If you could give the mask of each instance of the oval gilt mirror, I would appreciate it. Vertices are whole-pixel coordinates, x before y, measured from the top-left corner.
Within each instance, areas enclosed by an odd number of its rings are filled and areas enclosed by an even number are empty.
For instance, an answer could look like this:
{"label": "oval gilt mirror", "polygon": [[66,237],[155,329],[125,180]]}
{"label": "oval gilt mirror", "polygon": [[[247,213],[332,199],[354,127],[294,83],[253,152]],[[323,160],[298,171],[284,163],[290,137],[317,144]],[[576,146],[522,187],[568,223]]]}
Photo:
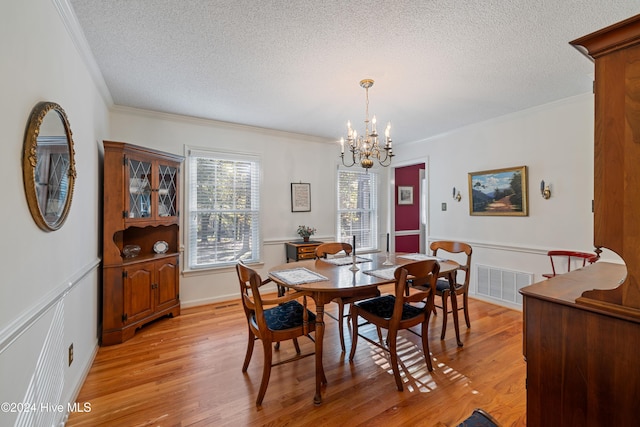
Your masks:
{"label": "oval gilt mirror", "polygon": [[30,211],[37,225],[45,231],[53,231],[59,229],[66,219],[71,205],[76,175],[72,134],[65,111],[58,104],[51,102],[40,102],[33,108],[27,126],[24,143],[23,160],[23,178],[26,196]]}

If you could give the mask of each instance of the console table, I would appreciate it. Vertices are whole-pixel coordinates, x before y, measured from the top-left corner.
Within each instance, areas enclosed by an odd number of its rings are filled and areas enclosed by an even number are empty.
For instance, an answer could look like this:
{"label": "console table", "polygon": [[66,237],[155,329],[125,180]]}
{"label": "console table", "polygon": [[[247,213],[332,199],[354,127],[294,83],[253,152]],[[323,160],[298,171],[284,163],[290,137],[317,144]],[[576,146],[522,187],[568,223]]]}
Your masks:
{"label": "console table", "polygon": [[287,242],[285,243],[286,257],[287,263],[290,260],[297,261],[307,259],[311,259],[315,258],[315,248],[324,242],[318,241],[311,241],[305,242],[301,240],[299,241]]}

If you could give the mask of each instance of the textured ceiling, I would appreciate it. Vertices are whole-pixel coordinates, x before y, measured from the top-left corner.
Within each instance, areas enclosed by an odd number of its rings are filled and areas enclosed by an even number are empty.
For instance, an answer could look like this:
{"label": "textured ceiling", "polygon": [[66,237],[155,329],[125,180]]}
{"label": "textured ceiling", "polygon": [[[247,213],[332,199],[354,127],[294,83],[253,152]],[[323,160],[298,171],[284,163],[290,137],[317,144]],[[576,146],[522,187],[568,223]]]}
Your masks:
{"label": "textured ceiling", "polygon": [[640,0],[422,0],[418,1],[252,0],[69,0],[115,104],[119,105],[301,133],[336,140],[343,136],[348,118],[361,134],[365,112],[365,91],[358,85],[362,78],[373,78],[376,84],[370,89],[370,114],[376,114],[380,124],[392,120],[394,144],[415,141],[504,114],[590,91],[594,65],[567,42],[639,13]]}

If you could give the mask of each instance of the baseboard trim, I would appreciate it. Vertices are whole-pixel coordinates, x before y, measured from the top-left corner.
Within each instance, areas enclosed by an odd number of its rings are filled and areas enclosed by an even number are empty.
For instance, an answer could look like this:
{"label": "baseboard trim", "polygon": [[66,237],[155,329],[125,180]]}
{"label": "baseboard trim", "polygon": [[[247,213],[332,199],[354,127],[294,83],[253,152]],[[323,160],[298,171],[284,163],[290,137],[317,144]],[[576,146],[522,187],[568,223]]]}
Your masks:
{"label": "baseboard trim", "polygon": [[492,304],[504,307],[518,311],[522,312],[523,310],[522,305],[498,299],[493,298],[475,293],[469,293],[469,298],[471,298]]}

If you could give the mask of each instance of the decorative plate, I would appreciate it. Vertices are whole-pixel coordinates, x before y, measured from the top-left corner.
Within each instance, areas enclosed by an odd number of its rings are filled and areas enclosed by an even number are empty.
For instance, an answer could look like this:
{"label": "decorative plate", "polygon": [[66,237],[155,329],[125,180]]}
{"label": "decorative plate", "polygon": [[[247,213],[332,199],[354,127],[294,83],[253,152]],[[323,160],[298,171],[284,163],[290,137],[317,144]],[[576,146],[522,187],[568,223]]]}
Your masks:
{"label": "decorative plate", "polygon": [[160,254],[166,253],[168,249],[168,245],[167,242],[163,241],[158,241],[154,244],[153,248],[154,252]]}

